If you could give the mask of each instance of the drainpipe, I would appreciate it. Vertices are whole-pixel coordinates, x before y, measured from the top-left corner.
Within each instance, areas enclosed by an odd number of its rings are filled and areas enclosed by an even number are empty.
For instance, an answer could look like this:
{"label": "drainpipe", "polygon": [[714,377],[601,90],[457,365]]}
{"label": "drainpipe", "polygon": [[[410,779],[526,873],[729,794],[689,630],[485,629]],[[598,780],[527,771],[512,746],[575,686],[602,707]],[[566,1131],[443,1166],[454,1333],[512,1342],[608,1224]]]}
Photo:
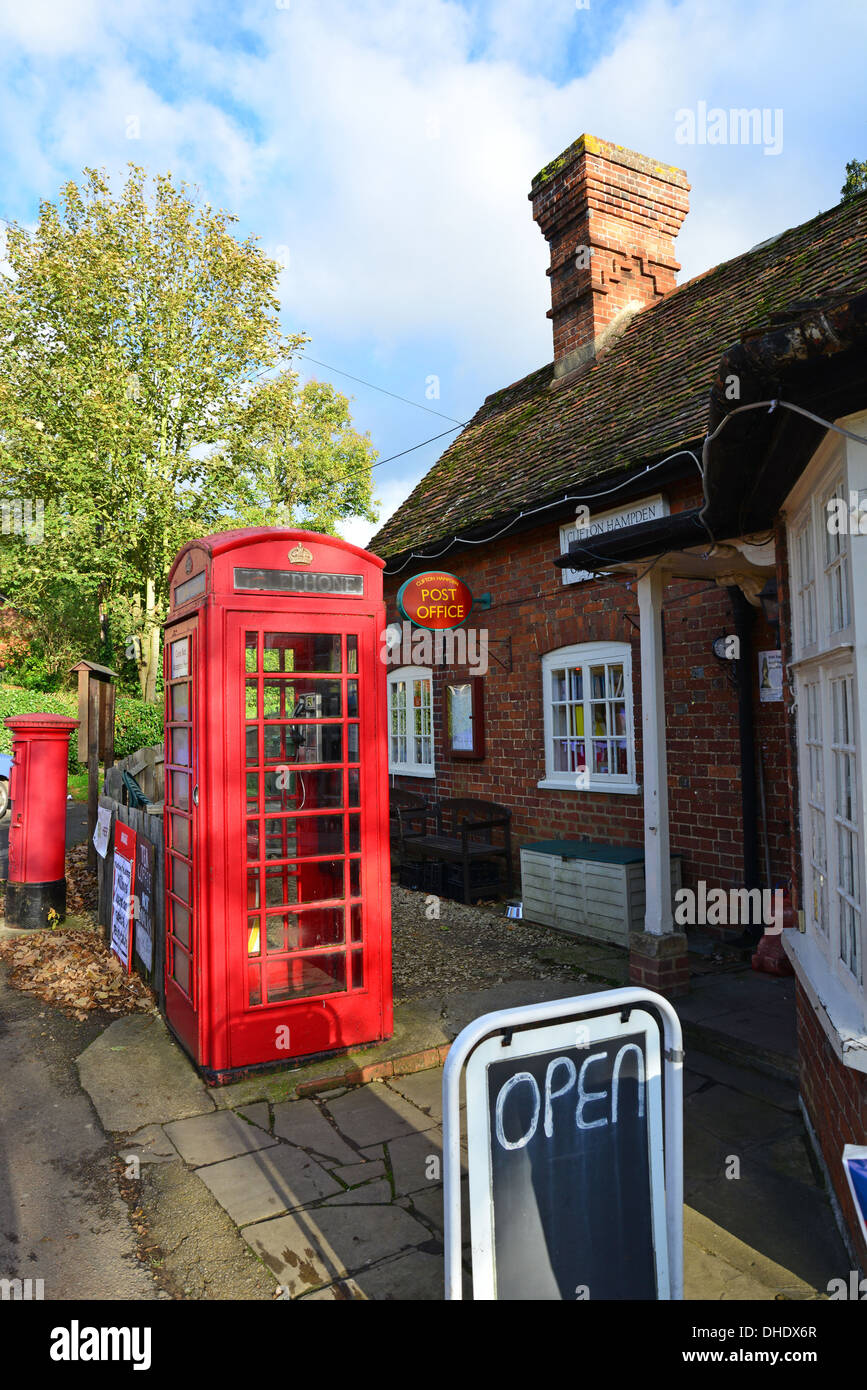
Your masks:
{"label": "drainpipe", "polygon": [[752,630],[755,614],[753,608],[737,585],[728,588],[739,645],[739,659],[736,666],[737,678],[742,797],[743,873],[744,887],[748,889],[761,887],[757,857],[757,836],[758,832],[755,735],[752,693]]}

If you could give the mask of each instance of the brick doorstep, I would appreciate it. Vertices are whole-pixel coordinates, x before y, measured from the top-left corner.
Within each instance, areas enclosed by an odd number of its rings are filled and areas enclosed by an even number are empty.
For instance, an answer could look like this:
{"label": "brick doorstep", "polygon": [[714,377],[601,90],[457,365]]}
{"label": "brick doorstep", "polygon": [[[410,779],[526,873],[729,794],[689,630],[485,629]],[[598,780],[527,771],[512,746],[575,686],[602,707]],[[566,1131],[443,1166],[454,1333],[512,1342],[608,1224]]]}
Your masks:
{"label": "brick doorstep", "polygon": [[444,1044],[380,1062],[374,1062],[362,1067],[353,1066],[344,1072],[297,1084],[295,1091],[296,1096],[301,1097],[342,1087],[364,1085],[371,1081],[412,1074],[444,1065],[451,1044]]}

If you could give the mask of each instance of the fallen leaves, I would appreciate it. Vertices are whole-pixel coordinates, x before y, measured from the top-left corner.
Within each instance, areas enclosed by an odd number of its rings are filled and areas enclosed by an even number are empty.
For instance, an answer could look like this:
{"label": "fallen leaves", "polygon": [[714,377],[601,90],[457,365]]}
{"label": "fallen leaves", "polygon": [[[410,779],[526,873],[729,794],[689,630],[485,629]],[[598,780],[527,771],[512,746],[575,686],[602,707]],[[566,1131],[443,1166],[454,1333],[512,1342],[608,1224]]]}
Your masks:
{"label": "fallen leaves", "polygon": [[9,984],[73,1015],[82,1022],[92,1010],[103,1010],[113,1016],[151,1010],[154,1006],[153,996],[139,976],[124,973],[116,957],[109,952],[98,930],[60,928],[10,938],[0,944],[0,957],[9,965]]}

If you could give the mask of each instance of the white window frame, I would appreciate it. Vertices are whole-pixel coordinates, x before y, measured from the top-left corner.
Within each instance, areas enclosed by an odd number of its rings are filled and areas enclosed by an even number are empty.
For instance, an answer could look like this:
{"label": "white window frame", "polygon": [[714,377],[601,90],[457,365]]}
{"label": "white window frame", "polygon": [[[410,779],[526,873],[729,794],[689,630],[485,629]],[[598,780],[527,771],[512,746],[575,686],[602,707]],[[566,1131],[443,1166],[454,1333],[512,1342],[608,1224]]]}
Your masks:
{"label": "white window frame", "polygon": [[[867,481],[867,447],[829,432],[784,506],[788,532],[794,658],[789,669],[795,700],[798,758],[803,934],[785,933],[786,949],[826,1033],[841,1061],[866,1072],[865,1032],[867,1024],[867,826],[865,818],[864,761],[867,748],[867,620],[858,613],[854,595],[867,591],[867,536],[844,533],[828,542],[828,499],[861,491]],[[840,680],[851,680],[852,703],[849,745],[856,763],[849,814],[841,817],[838,776],[843,762],[852,762],[835,744],[834,694]],[[850,845],[854,835],[858,890],[857,973],[853,973],[846,940],[847,894],[838,874],[843,839]],[[801,619],[803,595],[813,586],[814,641],[809,642]],[[834,627],[840,610],[835,598],[836,572],[842,574],[847,623]],[[805,527],[811,535],[812,575],[804,572],[802,538]],[[867,436],[867,414],[844,422],[855,433]],[[818,922],[814,905],[824,917]],[[819,870],[824,856],[825,874]]]}
{"label": "white window frame", "polygon": [[[433,717],[433,668],[409,665],[388,672],[387,683],[387,712],[388,774],[435,778],[435,751]],[[422,711],[426,709],[429,715],[429,730],[421,736],[430,738],[430,763],[417,761],[417,739],[412,727],[414,704],[413,682],[422,682],[428,693],[427,705],[422,704]],[[406,683],[404,714],[404,733],[407,757],[406,761],[398,761],[392,757],[393,717],[393,689],[402,682]]]}
{"label": "white window frame", "polygon": [[[598,642],[569,645],[544,654],[542,660],[545,766],[545,776],[536,785],[545,789],[635,794],[640,790],[636,782],[632,671],[632,649],[630,643]],[[580,773],[555,769],[553,675],[554,670],[581,665],[584,670],[583,692],[585,740],[589,743],[592,738],[589,717],[590,695],[589,666],[618,664],[623,666],[623,700],[625,704],[628,771],[624,774]]]}

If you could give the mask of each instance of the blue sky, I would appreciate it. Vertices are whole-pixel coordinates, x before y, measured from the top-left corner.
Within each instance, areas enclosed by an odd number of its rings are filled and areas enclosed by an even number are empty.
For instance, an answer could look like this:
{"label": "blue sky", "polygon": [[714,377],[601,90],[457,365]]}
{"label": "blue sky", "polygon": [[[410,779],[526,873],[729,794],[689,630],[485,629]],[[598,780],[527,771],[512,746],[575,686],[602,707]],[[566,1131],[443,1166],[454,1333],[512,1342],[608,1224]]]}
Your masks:
{"label": "blue sky", "polygon": [[[866,9],[849,1],[749,0],[474,0],[211,0],[0,0],[0,88],[4,92],[0,216],[32,223],[39,202],[90,164],[119,176],[128,160],[195,182],[208,201],[231,210],[285,266],[280,285],[285,327],[310,333],[312,356],[458,420],[468,419],[486,395],[551,359],[546,246],[531,217],[527,193],[535,171],[585,130],[687,169],[692,207],[677,243],[684,280],[837,202],[848,158],[867,158]],[[435,434],[448,423],[317,367],[310,369],[351,393],[357,426],[369,430],[383,459]],[[768,156],[760,145],[680,144],[676,112],[709,107],[782,110],[782,149]],[[448,443],[443,439],[375,471],[384,520]],[[363,544],[374,528],[350,522],[345,534]],[[439,399],[426,395],[437,377]]]}

